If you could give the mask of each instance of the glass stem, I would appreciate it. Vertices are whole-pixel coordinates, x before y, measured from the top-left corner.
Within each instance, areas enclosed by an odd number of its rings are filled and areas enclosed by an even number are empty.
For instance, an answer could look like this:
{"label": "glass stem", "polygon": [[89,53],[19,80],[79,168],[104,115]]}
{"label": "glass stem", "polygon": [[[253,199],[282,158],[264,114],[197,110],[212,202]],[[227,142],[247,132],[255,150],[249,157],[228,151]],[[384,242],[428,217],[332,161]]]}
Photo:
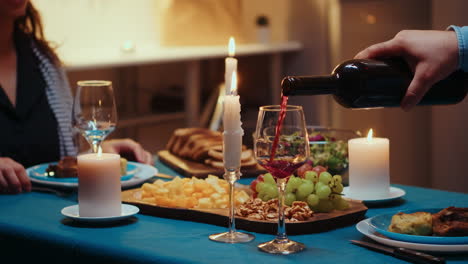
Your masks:
{"label": "glass stem", "polygon": [[240,173],[239,170],[227,170],[224,176],[224,177],[229,183],[229,226],[228,224],[229,232],[230,234],[234,234],[236,232],[235,223],[235,201],[234,197],[235,189],[235,183]]}
{"label": "glass stem", "polygon": [[90,145],[92,145],[92,149],[93,153],[98,153],[99,147],[100,149],[101,141],[95,141]]}
{"label": "glass stem", "polygon": [[278,222],[278,227],[276,240],[287,240],[285,221],[284,210],[284,194],[286,183],[286,179],[282,178],[277,178],[278,194],[278,215],[279,213]]}

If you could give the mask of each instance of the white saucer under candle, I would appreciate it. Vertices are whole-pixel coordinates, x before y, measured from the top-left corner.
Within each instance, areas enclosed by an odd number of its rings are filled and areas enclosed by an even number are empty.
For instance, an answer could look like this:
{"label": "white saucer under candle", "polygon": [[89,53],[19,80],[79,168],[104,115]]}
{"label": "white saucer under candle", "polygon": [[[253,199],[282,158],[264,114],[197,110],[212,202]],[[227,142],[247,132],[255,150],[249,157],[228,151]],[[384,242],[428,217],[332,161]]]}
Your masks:
{"label": "white saucer under candle", "polygon": [[356,138],[348,141],[349,159],[349,182],[348,197],[361,197],[367,200],[370,200],[388,197],[390,188],[389,165],[389,140],[386,138],[372,138],[372,128],[366,138]]}

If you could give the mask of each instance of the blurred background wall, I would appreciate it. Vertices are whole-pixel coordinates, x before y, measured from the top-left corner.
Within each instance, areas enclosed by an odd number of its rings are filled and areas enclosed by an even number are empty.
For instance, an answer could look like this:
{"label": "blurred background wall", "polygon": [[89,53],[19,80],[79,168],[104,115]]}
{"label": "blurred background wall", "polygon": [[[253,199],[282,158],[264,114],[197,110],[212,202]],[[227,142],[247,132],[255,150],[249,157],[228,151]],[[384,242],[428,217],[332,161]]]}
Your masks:
{"label": "blurred background wall", "polygon": [[[468,25],[468,2],[461,0],[290,0],[226,0],[222,1],[204,0],[142,0],[138,1],[122,0],[33,0],[43,13],[47,36],[60,44],[59,53],[65,57],[70,53],[78,54],[82,50],[118,50],[126,40],[132,40],[143,45],[154,47],[181,45],[222,45],[226,35],[236,35],[240,43],[256,43],[256,19],[260,14],[269,18],[272,44],[295,40],[303,44],[301,51],[283,55],[283,75],[318,75],[330,73],[335,65],[354,56],[357,52],[371,44],[390,39],[399,31],[405,29],[433,29],[444,30],[449,24]],[[330,96],[292,97],[289,103],[304,105],[308,124],[354,129],[366,133],[369,128],[373,128],[377,136],[388,137],[391,143],[391,182],[464,192],[468,192],[468,98],[456,106],[419,107],[407,113],[400,109],[350,110],[337,105]],[[154,65],[92,69],[68,72],[72,86],[79,79],[109,79],[114,81],[121,117],[136,116],[155,111],[161,114],[161,109],[152,109],[152,102],[160,96],[171,94],[180,94],[185,84],[180,76],[184,76],[187,70],[183,63],[167,63]],[[240,93],[245,126],[253,126],[258,105],[271,103],[271,78],[267,69],[272,62],[269,56],[239,56]],[[156,123],[119,128],[113,136],[134,137],[153,152],[163,148],[173,129],[184,126],[183,118]],[[202,105],[223,79],[223,59],[212,59],[201,62]],[[190,21],[190,27],[179,26]],[[172,7],[172,13],[166,11]]]}

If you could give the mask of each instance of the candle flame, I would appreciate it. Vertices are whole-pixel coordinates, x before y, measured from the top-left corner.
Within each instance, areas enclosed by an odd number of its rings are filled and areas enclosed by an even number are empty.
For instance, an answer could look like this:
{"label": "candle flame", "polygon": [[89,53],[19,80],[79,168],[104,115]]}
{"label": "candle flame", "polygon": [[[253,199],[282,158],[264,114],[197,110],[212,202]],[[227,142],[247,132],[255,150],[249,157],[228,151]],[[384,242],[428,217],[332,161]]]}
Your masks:
{"label": "candle flame", "polygon": [[102,149],[100,145],[98,148],[97,156],[100,157],[102,156]]}
{"label": "candle flame", "polygon": [[370,142],[372,142],[373,135],[373,131],[372,128],[371,128],[368,133],[367,137],[367,141]]}
{"label": "candle flame", "polygon": [[230,87],[231,89],[230,94],[232,95],[236,95],[237,93],[237,71],[233,71],[231,81],[231,87]]}
{"label": "candle flame", "polygon": [[234,57],[235,55],[235,42],[234,37],[230,37],[228,47],[228,51],[229,57]]}

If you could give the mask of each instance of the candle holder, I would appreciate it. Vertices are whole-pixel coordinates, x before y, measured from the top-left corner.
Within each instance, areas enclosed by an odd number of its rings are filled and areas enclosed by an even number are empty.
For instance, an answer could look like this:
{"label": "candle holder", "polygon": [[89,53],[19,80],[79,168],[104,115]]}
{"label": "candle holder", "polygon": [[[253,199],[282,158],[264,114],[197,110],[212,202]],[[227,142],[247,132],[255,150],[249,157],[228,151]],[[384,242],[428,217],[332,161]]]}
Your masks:
{"label": "candle holder", "polygon": [[236,168],[235,170],[225,169],[224,179],[229,182],[229,201],[230,199],[229,208],[229,219],[228,232],[214,234],[209,236],[210,240],[223,243],[228,243],[232,244],[237,243],[244,243],[252,241],[255,237],[254,235],[247,233],[240,232],[236,231],[235,226],[235,215],[234,194],[235,182],[239,179],[241,175],[240,168]]}

